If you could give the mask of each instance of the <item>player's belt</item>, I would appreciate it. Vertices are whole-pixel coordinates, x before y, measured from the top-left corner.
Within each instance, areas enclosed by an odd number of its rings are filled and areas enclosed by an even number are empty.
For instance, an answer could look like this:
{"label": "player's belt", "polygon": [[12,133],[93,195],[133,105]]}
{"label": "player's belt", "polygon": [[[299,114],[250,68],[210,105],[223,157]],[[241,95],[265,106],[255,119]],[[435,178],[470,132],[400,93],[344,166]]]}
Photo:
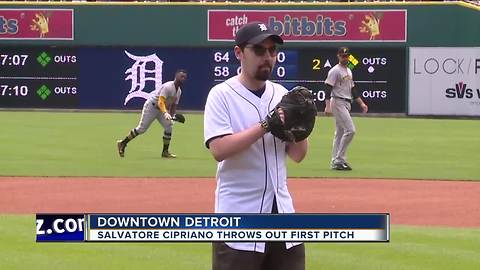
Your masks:
{"label": "player's belt", "polygon": [[351,99],[340,97],[334,96],[334,98],[340,99],[348,102],[350,103],[353,101]]}

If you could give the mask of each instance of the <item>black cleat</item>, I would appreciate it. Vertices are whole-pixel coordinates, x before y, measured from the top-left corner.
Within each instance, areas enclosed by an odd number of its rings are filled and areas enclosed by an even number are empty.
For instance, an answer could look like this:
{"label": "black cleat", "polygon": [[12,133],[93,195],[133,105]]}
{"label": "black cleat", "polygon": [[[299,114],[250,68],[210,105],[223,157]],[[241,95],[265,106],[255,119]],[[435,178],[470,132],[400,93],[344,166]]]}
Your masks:
{"label": "black cleat", "polygon": [[353,169],[346,163],[337,163],[339,164],[334,164],[332,167],[332,169],[337,170],[345,171],[349,171]]}
{"label": "black cleat", "polygon": [[117,145],[118,153],[120,157],[124,157],[126,145],[123,142],[122,144],[122,140],[117,140]]}
{"label": "black cleat", "polygon": [[162,152],[162,158],[174,158],[178,157],[176,155],[171,153],[167,151],[163,151],[165,152]]}

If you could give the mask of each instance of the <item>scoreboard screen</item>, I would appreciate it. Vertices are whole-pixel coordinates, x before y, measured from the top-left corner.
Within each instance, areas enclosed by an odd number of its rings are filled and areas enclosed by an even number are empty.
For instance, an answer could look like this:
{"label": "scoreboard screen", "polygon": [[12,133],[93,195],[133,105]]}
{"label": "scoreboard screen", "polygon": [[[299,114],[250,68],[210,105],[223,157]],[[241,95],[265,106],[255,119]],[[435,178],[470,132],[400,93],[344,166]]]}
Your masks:
{"label": "scoreboard screen", "polygon": [[[214,85],[240,73],[240,65],[233,52],[233,48],[217,48],[109,47],[80,47],[17,46],[0,48],[0,108],[57,108],[80,109],[140,109],[145,99],[163,83],[173,79],[176,69],[187,69],[188,79],[183,88],[182,98],[179,108],[183,110],[203,110],[208,92]],[[405,111],[406,92],[405,87],[405,48],[353,48],[349,64],[359,93],[369,106],[370,112],[400,113]],[[337,64],[336,48],[293,48],[282,46],[277,56],[277,63],[272,73],[272,80],[290,89],[297,85],[303,85],[313,91],[319,110],[323,110],[325,97],[324,81],[331,67]],[[353,106],[353,111],[359,111],[358,106]]]}
{"label": "scoreboard screen", "polygon": [[78,77],[80,72],[77,53],[75,49],[67,48],[7,48],[0,48],[0,107],[8,107],[27,108],[31,107],[48,108],[74,108],[78,107],[78,100],[77,95],[79,90]]}
{"label": "scoreboard screen", "polygon": [[[352,53],[348,66],[352,71],[354,80],[359,93],[369,106],[369,112],[388,113],[396,113],[405,112],[406,91],[405,86],[405,57],[404,48],[371,48],[367,49],[351,49]],[[324,82],[330,69],[339,62],[336,56],[337,48],[325,49],[287,49],[279,51],[277,58],[277,63],[272,73],[272,80],[290,89],[297,85],[303,85],[312,91],[316,99],[318,109],[323,111],[325,98],[325,87]],[[210,69],[213,71],[213,82],[217,83],[237,74],[240,70],[239,64],[231,50],[214,50]],[[353,111],[360,111],[359,106],[353,106]]]}

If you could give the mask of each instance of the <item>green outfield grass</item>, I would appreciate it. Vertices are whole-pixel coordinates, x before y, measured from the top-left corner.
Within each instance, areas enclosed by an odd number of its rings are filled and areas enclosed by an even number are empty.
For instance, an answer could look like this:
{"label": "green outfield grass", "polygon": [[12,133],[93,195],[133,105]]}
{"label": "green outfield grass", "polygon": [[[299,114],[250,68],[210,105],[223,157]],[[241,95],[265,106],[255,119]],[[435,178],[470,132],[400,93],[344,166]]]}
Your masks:
{"label": "green outfield grass", "polygon": [[[10,112],[2,111],[0,115],[3,130],[0,134],[0,175],[39,176],[170,176],[211,177],[215,175],[216,164],[203,143],[203,115],[199,114],[187,115],[187,125],[175,124],[171,150],[180,157],[175,160],[160,159],[163,130],[157,122],[153,123],[150,130],[129,144],[125,159],[118,158],[116,150],[115,140],[124,137],[130,129],[136,126],[139,117],[138,113],[64,113],[42,112]],[[318,117],[316,127],[310,139],[311,147],[308,156],[305,161],[299,164],[289,163],[289,175],[295,177],[353,177],[480,180],[480,122],[476,120],[443,120],[396,118],[366,118],[356,117],[357,134],[347,156],[354,169],[350,172],[337,172],[329,169],[329,163],[334,124],[332,118]]]}
{"label": "green outfield grass", "polygon": [[[84,269],[211,269],[211,245],[207,243],[130,243],[126,244],[106,243],[35,243],[35,233],[34,216],[22,216],[0,215],[0,265],[2,269],[67,269],[71,270]],[[358,270],[365,269],[433,269],[477,269],[480,264],[480,229],[427,228],[406,226],[393,226],[391,230],[391,243],[311,243],[306,245],[306,259],[307,269],[354,269]]]}

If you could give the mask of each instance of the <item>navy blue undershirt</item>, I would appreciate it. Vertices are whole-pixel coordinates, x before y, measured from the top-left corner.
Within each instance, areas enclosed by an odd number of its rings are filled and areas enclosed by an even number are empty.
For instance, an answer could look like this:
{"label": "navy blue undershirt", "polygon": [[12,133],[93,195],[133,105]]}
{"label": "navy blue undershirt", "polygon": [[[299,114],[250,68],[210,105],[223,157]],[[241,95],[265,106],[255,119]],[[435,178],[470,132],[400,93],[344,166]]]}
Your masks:
{"label": "navy blue undershirt", "polygon": [[261,98],[264,92],[265,92],[266,86],[265,84],[263,87],[257,90],[253,90],[246,88],[250,91],[255,95],[260,98]]}
{"label": "navy blue undershirt", "polygon": [[278,214],[278,209],[276,201],[276,196],[274,196],[273,201],[272,212],[270,213],[274,214]]}

